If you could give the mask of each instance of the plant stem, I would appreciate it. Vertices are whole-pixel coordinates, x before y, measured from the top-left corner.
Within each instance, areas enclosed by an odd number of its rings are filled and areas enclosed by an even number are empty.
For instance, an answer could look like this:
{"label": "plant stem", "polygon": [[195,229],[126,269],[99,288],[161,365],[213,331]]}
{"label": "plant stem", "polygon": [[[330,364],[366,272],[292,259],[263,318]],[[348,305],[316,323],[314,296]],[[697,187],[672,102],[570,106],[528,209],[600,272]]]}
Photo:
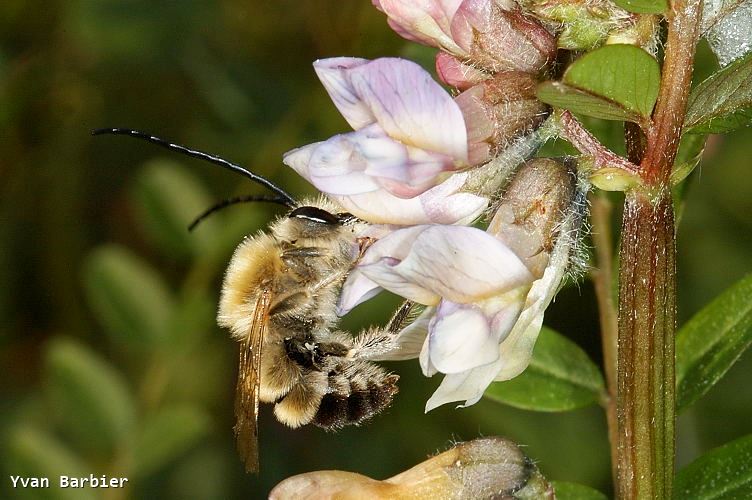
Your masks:
{"label": "plant stem", "polygon": [[618,330],[616,304],[613,287],[613,256],[611,222],[612,205],[605,194],[591,196],[591,212],[592,236],[596,262],[596,266],[591,272],[591,277],[593,282],[598,303],[599,315],[607,390],[607,396],[602,403],[606,411],[609,439],[611,447],[612,474],[615,485],[617,480],[617,469],[618,457],[616,452],[618,441],[618,431],[616,413],[617,375],[617,336]]}
{"label": "plant stem", "polygon": [[671,498],[674,458],[674,391],[675,265],[674,226],[672,201],[668,192],[656,202],[644,193],[635,191],[627,194],[623,219],[619,298],[619,313],[617,418],[619,430],[617,451],[618,457],[618,499],[660,499]]}
{"label": "plant stem", "polygon": [[[626,194],[621,236],[619,285],[617,382],[618,464],[617,496],[622,499],[658,499],[671,498],[674,471],[675,379],[674,337],[676,312],[675,291],[676,269],[675,228],[670,186],[670,175],[679,145],[691,80],[691,75],[702,5],[700,0],[674,0],[667,16],[669,25],[660,91],[651,126],[646,135],[646,142],[640,168],[645,188],[632,190]],[[630,156],[641,156],[642,148],[636,142],[639,134],[629,133],[628,137]]]}

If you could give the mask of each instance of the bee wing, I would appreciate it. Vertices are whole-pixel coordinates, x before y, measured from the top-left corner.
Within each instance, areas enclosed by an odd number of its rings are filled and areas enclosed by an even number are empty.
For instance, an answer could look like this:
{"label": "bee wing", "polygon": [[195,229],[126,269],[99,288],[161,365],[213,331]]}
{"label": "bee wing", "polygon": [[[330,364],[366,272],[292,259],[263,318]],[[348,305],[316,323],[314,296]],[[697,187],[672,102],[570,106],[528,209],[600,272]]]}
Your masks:
{"label": "bee wing", "polygon": [[235,405],[236,424],[234,428],[238,450],[247,472],[258,472],[259,468],[258,445],[258,426],[257,422],[259,403],[260,365],[263,340],[266,333],[269,309],[271,302],[271,292],[263,289],[256,302],[251,327],[249,332],[241,342]]}

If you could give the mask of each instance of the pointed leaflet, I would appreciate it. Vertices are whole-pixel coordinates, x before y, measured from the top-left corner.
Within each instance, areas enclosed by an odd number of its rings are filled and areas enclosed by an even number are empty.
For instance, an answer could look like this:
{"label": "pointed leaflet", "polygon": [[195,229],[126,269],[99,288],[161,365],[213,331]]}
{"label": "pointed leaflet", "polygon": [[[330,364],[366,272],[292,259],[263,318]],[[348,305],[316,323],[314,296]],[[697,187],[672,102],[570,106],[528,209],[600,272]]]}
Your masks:
{"label": "pointed leaflet", "polygon": [[674,489],[676,498],[687,500],[733,499],[752,498],[752,435],[748,435],[713,450],[700,457],[678,472]]}
{"label": "pointed leaflet", "polygon": [[486,391],[484,396],[514,407],[539,411],[566,411],[589,405],[597,401],[604,388],[603,378],[599,370],[582,349],[573,342],[562,335],[548,328],[543,327],[534,349],[532,359],[527,369],[519,376],[509,381],[492,383]]}
{"label": "pointed leaflet", "polygon": [[89,305],[107,331],[115,340],[132,345],[152,345],[161,343],[168,338],[168,323],[174,308],[174,300],[167,286],[156,271],[131,252],[121,247],[112,245],[98,248],[89,256],[84,265],[84,283]]}
{"label": "pointed leaflet", "polygon": [[[53,488],[25,489],[19,484],[17,489],[11,497],[16,498],[53,498],[57,500],[85,500],[101,498],[92,492],[90,488],[57,488],[57,479],[62,473],[74,477],[84,477],[93,472],[91,466],[86,464],[62,443],[45,431],[26,425],[20,425],[4,432],[3,453],[4,463],[9,473],[27,478],[50,478],[50,484]],[[12,481],[9,477],[6,484],[12,486]]]}
{"label": "pointed leaflet", "polygon": [[56,338],[49,345],[46,353],[47,389],[53,416],[58,419],[67,433],[76,439],[83,448],[90,449],[105,453],[116,449],[129,439],[135,419],[135,405],[127,384],[120,373],[102,358],[85,346],[70,339]]}
{"label": "pointed leaflet", "polygon": [[676,349],[677,412],[681,411],[705,394],[726,372],[752,342],[752,273],[727,290],[699,312],[677,332]]}
{"label": "pointed leaflet", "polygon": [[752,121],[752,52],[732,64],[714,74],[702,82],[691,92],[688,103],[688,109],[685,121],[685,131],[692,133],[725,133],[749,125]]}
{"label": "pointed leaflet", "polygon": [[660,80],[660,70],[657,61],[644,50],[630,45],[616,44],[605,46],[587,53],[576,61],[567,69],[561,82],[545,82],[538,87],[537,95],[543,102],[578,113],[604,119],[643,122],[649,118],[658,95]]}

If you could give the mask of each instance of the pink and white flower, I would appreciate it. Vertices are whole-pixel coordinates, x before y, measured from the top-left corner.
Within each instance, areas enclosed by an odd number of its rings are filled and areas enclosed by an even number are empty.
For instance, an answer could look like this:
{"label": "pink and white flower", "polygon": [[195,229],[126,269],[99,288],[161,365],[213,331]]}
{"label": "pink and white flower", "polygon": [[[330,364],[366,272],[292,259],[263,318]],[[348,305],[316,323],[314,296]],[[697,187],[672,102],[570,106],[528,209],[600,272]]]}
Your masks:
{"label": "pink and white flower", "polygon": [[374,5],[387,15],[389,25],[404,38],[439,48],[457,58],[457,65],[450,67],[445,57],[436,63],[442,68],[442,78],[448,76],[450,81],[456,79],[453,70],[464,64],[478,71],[493,73],[503,71],[519,71],[538,73],[554,60],[556,52],[556,39],[538,21],[525,15],[514,0],[374,0]]}
{"label": "pink and white flower", "polygon": [[315,62],[314,68],[336,106],[354,130],[286,153],[283,161],[319,189],[356,216],[375,223],[407,224],[434,223],[450,224],[470,222],[484,210],[488,202],[488,198],[461,191],[467,177],[459,171],[468,168],[468,135],[461,110],[448,93],[416,64],[403,59],[385,58],[372,61],[354,58],[335,58]]}
{"label": "pink and white flower", "polygon": [[437,47],[457,55],[464,55],[463,51],[453,40],[450,29],[451,21],[463,0],[372,0],[375,7],[387,15],[389,26],[404,38],[427,45]]}
{"label": "pink and white flower", "polygon": [[428,307],[424,313],[395,339],[395,357],[388,353],[376,359],[402,359],[419,356],[424,375],[445,374],[444,380],[426,405],[426,411],[451,401],[464,401],[464,406],[476,403],[492,381],[514,378],[527,367],[543,320],[543,314],[559,287],[577,239],[572,236],[581,221],[582,207],[575,202],[574,178],[569,167],[554,160],[538,159],[527,163],[511,182],[487,232],[471,227],[422,225],[397,230],[386,235],[370,247],[345,284],[340,303],[341,313],[384,288]]}

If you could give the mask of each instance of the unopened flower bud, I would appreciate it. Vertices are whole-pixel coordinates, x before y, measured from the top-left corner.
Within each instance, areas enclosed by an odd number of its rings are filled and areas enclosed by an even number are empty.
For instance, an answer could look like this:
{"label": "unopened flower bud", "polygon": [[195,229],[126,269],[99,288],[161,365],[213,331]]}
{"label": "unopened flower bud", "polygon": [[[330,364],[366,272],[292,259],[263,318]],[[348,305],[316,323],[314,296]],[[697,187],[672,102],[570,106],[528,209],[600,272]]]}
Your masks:
{"label": "unopened flower bud", "polygon": [[440,79],[446,84],[456,88],[461,91],[465,90],[490,78],[491,75],[445,52],[438,52],[436,56],[436,72]]}
{"label": "unopened flower bud", "polygon": [[270,499],[297,498],[302,499],[325,498],[351,499],[380,498],[405,498],[422,499],[445,498],[464,500],[483,498],[532,499],[554,499],[553,489],[534,464],[514,442],[498,437],[489,437],[458,444],[452,448],[429,459],[398,475],[383,481],[378,481],[358,474],[340,471],[318,471],[291,477],[275,487],[270,494]]}
{"label": "unopened flower bud", "polygon": [[539,19],[545,22],[554,23],[560,26],[558,41],[559,48],[574,50],[591,49],[599,45],[613,30],[622,30],[632,25],[637,18],[650,16],[634,16],[619,7],[614,3],[608,0],[522,0],[520,3],[523,9],[534,14]]}
{"label": "unopened flower bud", "polygon": [[532,73],[538,73],[554,60],[556,53],[556,39],[537,20],[527,17],[515,6],[509,7],[507,3],[494,0],[464,0],[452,19],[451,32],[453,39],[466,54],[465,58],[484,70],[494,73],[504,71],[520,71]]}
{"label": "unopened flower bud", "polygon": [[507,187],[487,231],[494,235],[512,249],[536,278],[541,277],[547,265],[557,237],[562,219],[574,198],[576,178],[572,169],[559,161],[547,158],[537,158],[526,163],[515,176]]}
{"label": "unopened flower bud", "polygon": [[509,71],[496,74],[493,78],[469,88],[454,99],[462,111],[468,135],[468,145],[469,163],[475,165],[483,163],[505,149],[515,139],[533,130],[543,123],[549,112],[549,107],[537,99],[535,92],[537,81],[532,74],[521,72]]}
{"label": "unopened flower bud", "polygon": [[373,5],[387,15],[390,27],[402,37],[427,45],[437,47],[455,54],[462,55],[462,51],[452,39],[450,32],[450,22],[462,0],[424,0],[417,2],[413,0],[372,0]]}

